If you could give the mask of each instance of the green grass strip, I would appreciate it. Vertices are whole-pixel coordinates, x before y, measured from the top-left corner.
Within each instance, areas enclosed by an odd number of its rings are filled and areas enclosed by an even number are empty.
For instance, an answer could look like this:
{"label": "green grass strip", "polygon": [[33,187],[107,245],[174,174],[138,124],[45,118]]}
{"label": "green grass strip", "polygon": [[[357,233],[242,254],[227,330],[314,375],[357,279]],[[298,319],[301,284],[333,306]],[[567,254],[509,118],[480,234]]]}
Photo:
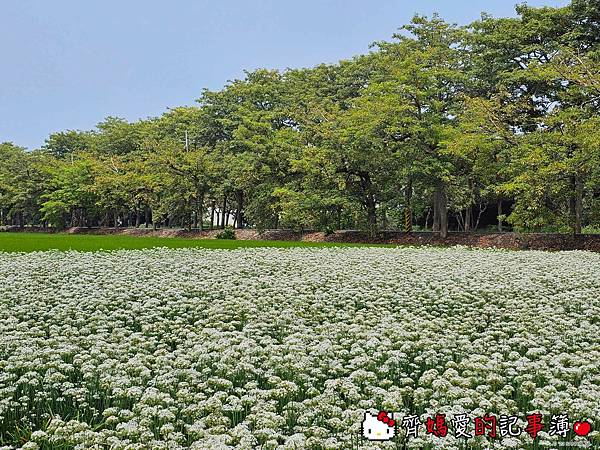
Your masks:
{"label": "green grass strip", "polygon": [[292,241],[199,239],[140,236],[112,235],[98,235],[51,233],[36,233],[0,232],[0,252],[28,252],[52,250],[68,251],[73,250],[86,252],[104,250],[131,249],[140,249],[160,247],[179,248],[231,249],[261,247],[279,247],[283,248],[296,247],[372,246],[395,247],[395,245],[334,243]]}

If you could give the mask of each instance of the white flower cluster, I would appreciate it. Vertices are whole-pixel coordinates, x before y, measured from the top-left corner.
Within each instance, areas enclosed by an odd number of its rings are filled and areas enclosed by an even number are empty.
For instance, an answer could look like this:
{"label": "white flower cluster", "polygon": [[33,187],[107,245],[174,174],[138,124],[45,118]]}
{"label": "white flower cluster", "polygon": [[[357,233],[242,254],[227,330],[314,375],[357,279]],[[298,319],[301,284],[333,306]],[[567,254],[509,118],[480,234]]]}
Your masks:
{"label": "white flower cluster", "polygon": [[[506,414],[523,416],[534,411],[546,416],[563,413],[600,425],[600,255],[583,252],[515,252],[490,250],[415,248],[282,248],[232,250],[164,249],[88,253],[52,252],[0,255],[0,447],[13,448],[215,449],[224,448],[252,449],[395,448],[404,437],[382,444],[369,444],[359,435],[364,411],[385,409],[401,415],[418,414],[424,419],[437,413]],[[528,448],[533,442],[526,433],[518,438],[472,438],[471,448]],[[457,440],[450,435],[442,439],[423,433],[408,442],[408,448],[460,448]],[[546,429],[539,434],[540,445],[553,442]]]}

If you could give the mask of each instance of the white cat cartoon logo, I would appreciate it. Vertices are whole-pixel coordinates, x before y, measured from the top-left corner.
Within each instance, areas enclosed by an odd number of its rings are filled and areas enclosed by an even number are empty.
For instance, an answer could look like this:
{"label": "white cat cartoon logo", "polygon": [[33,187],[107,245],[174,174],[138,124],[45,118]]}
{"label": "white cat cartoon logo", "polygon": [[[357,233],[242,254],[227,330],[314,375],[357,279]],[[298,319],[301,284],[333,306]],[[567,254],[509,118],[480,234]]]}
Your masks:
{"label": "white cat cartoon logo", "polygon": [[385,411],[380,411],[376,416],[367,411],[364,414],[362,425],[362,433],[363,437],[371,441],[387,441],[392,439],[395,435],[396,431],[395,422],[391,414],[389,414]]}

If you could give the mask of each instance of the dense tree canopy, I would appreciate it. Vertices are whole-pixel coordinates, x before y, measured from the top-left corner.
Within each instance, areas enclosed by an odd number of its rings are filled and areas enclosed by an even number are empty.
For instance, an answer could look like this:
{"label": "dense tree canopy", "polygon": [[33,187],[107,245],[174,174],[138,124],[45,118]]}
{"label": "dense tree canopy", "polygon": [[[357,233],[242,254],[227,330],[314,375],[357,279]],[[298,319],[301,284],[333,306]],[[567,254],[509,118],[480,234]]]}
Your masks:
{"label": "dense tree canopy", "polygon": [[29,151],[8,142],[0,145],[0,223],[5,225],[94,226],[173,226],[191,228],[240,227],[314,229],[430,229],[445,235],[449,229],[468,231],[487,226],[527,231],[552,230],[578,232],[600,228],[600,3],[596,0],[576,0],[562,8],[518,6],[516,18],[494,18],[484,14],[477,22],[460,28],[437,17],[416,17],[388,41],[375,43],[371,52],[340,63],[285,71],[258,69],[216,91],[204,90],[196,106],[173,108],[160,117],[132,123],[110,116],[90,131],[69,130],[49,135],[43,148]]}

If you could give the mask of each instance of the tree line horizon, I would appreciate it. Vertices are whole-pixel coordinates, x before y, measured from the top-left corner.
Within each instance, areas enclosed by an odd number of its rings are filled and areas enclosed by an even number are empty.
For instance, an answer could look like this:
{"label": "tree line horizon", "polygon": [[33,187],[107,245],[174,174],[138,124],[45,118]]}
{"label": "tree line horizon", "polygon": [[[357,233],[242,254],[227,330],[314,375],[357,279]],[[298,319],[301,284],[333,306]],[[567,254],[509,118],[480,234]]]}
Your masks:
{"label": "tree line horizon", "polygon": [[41,148],[29,151],[10,142],[0,144],[0,225],[65,227],[113,226],[205,228],[242,227],[308,229],[330,231],[337,229],[392,230],[431,230],[445,237],[450,229],[469,232],[480,228],[482,215],[491,216],[496,230],[581,232],[600,228],[600,0],[574,0],[567,6],[558,8],[517,5],[515,18],[496,18],[483,13],[481,19],[463,27],[448,23],[438,16],[416,16],[388,41],[374,43],[370,52],[338,63],[285,71],[258,69],[227,83],[221,91],[204,90],[194,106],[172,108],[159,117],[132,122],[109,116],[90,131],[70,130],[52,133]]}

